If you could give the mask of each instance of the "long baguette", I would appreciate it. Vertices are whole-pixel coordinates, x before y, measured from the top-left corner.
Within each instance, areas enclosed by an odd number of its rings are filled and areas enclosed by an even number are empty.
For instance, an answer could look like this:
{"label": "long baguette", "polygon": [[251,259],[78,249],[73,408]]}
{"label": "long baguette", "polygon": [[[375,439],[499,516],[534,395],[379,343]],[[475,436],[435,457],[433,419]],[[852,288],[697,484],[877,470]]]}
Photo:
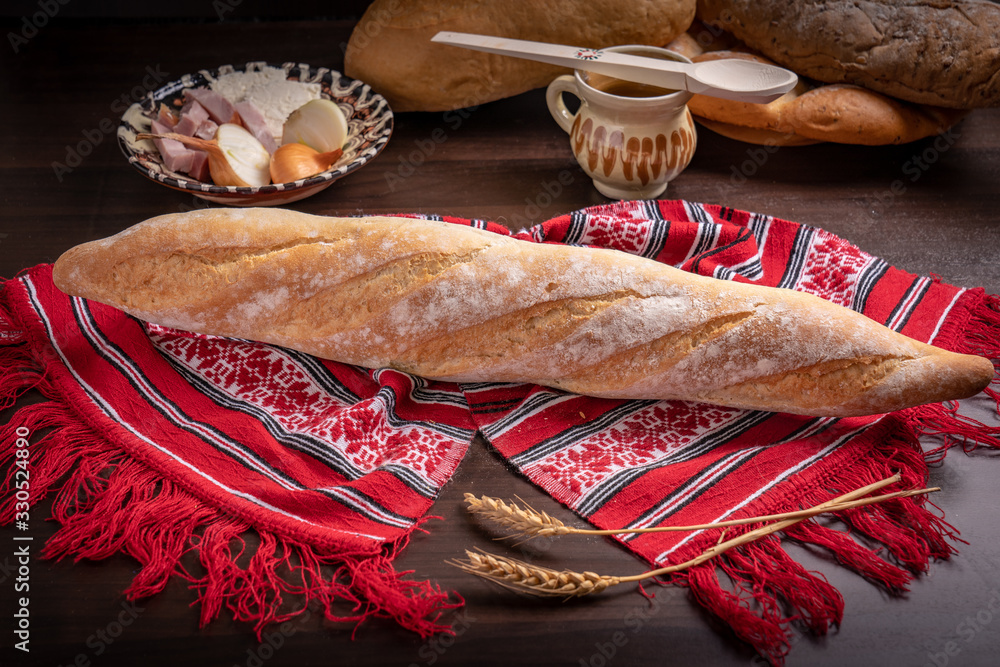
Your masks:
{"label": "long baguette", "polygon": [[370,367],[391,367],[436,380],[527,382],[603,397],[698,400],[737,407],[823,416],[870,414],[973,395],[988,385],[995,371],[988,359],[949,352],[902,336],[862,315],[805,293],[706,278],[618,251],[532,243],[449,223],[401,218],[331,218],[278,209],[209,209],[152,218],[114,236],[70,249],[55,263],[54,280],[62,291],[112,305],[144,320],[191,331],[264,341],[347,363]]}

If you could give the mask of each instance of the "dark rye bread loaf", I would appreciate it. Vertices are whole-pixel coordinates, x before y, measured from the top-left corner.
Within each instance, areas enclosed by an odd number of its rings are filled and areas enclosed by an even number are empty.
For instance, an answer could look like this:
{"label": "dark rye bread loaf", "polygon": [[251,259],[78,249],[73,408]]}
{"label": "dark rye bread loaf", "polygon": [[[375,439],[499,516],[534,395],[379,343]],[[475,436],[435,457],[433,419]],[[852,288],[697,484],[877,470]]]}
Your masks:
{"label": "dark rye bread loaf", "polygon": [[800,74],[824,83],[852,83],[910,102],[960,109],[1000,106],[1000,6],[987,0],[948,1],[944,0],[698,0],[697,9],[700,20],[724,29],[770,59]]}
{"label": "dark rye bread loaf", "polygon": [[54,264],[54,281],[64,292],[109,304],[144,320],[191,331],[264,341],[342,362],[375,368],[391,367],[429,378],[456,381],[530,382],[593,396],[706,401],[737,407],[831,416],[881,413],[922,403],[965,397],[980,392],[995,374],[986,358],[949,352],[905,337],[853,311],[804,293],[704,277],[619,251],[528,242],[456,224],[403,218],[331,218],[280,209],[210,209],[153,218],[114,236],[70,249]]}

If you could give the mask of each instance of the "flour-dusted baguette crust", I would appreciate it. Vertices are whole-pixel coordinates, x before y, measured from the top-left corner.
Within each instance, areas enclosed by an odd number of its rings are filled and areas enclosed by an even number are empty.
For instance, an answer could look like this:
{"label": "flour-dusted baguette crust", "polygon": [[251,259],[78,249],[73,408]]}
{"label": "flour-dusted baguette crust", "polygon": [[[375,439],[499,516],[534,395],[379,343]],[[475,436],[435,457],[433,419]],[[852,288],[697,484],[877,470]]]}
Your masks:
{"label": "flour-dusted baguette crust", "polygon": [[400,218],[330,218],[279,209],[208,209],[150,219],[107,239],[91,242],[67,251],[55,264],[54,280],[62,291],[115,306],[147,321],[198,332],[258,340],[357,365],[395,368],[429,378],[462,381],[531,382],[594,396],[698,400],[746,408],[835,416],[885,412],[922,403],[964,397],[979,392],[994,375],[990,360],[952,353],[906,338],[854,312],[805,293],[705,278],[618,251],[532,243],[450,223]]}
{"label": "flour-dusted baguette crust", "polygon": [[480,105],[547,85],[555,77],[569,70],[528,60],[478,52],[429,41],[438,31],[457,31],[594,48],[625,44],[664,45],[688,28],[694,18],[695,0],[492,0],[374,0],[353,30],[345,54],[345,74],[364,81],[385,97],[394,111],[445,111]]}
{"label": "flour-dusted baguette crust", "polygon": [[822,82],[855,84],[910,102],[962,109],[1000,106],[1000,5],[986,0],[697,0],[697,14],[702,21],[723,28],[762,54],[799,74]]}

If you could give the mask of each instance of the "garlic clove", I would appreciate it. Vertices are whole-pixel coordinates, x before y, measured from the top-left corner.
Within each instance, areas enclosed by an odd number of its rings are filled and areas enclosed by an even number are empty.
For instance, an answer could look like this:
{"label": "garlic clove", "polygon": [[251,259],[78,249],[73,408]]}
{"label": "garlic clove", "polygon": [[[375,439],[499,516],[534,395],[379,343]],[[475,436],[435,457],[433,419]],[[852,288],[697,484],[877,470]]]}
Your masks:
{"label": "garlic clove", "polygon": [[304,144],[298,143],[288,143],[279,147],[272,156],[269,169],[271,178],[274,183],[286,183],[316,175],[328,169],[339,160],[343,152],[340,148],[324,153],[320,153]]}
{"label": "garlic clove", "polygon": [[291,113],[283,126],[282,144],[301,143],[321,153],[325,153],[342,148],[348,137],[348,126],[345,116],[336,103],[326,99],[316,99],[308,102]]}

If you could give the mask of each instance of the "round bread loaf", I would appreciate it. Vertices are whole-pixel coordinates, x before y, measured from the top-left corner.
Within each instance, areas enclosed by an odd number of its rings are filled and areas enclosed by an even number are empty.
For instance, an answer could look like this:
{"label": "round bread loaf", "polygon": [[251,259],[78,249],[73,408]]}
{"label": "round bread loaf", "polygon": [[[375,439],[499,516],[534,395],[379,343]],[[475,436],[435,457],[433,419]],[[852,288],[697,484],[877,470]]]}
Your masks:
{"label": "round bread loaf", "polygon": [[908,0],[698,0],[698,17],[706,23],[725,29],[770,59],[802,75],[822,82],[854,84],[911,102],[960,109],[1000,106],[1000,6],[990,1]]}
{"label": "round bread loaf", "polygon": [[444,111],[474,106],[544,86],[567,69],[517,58],[483,53],[431,42],[431,37],[441,30],[465,32],[594,48],[623,44],[664,45],[686,30],[693,20],[696,0],[555,0],[543,3],[526,0],[418,0],[410,3],[402,0],[374,0],[353,31],[345,55],[345,74],[364,81],[385,97],[394,111]]}

